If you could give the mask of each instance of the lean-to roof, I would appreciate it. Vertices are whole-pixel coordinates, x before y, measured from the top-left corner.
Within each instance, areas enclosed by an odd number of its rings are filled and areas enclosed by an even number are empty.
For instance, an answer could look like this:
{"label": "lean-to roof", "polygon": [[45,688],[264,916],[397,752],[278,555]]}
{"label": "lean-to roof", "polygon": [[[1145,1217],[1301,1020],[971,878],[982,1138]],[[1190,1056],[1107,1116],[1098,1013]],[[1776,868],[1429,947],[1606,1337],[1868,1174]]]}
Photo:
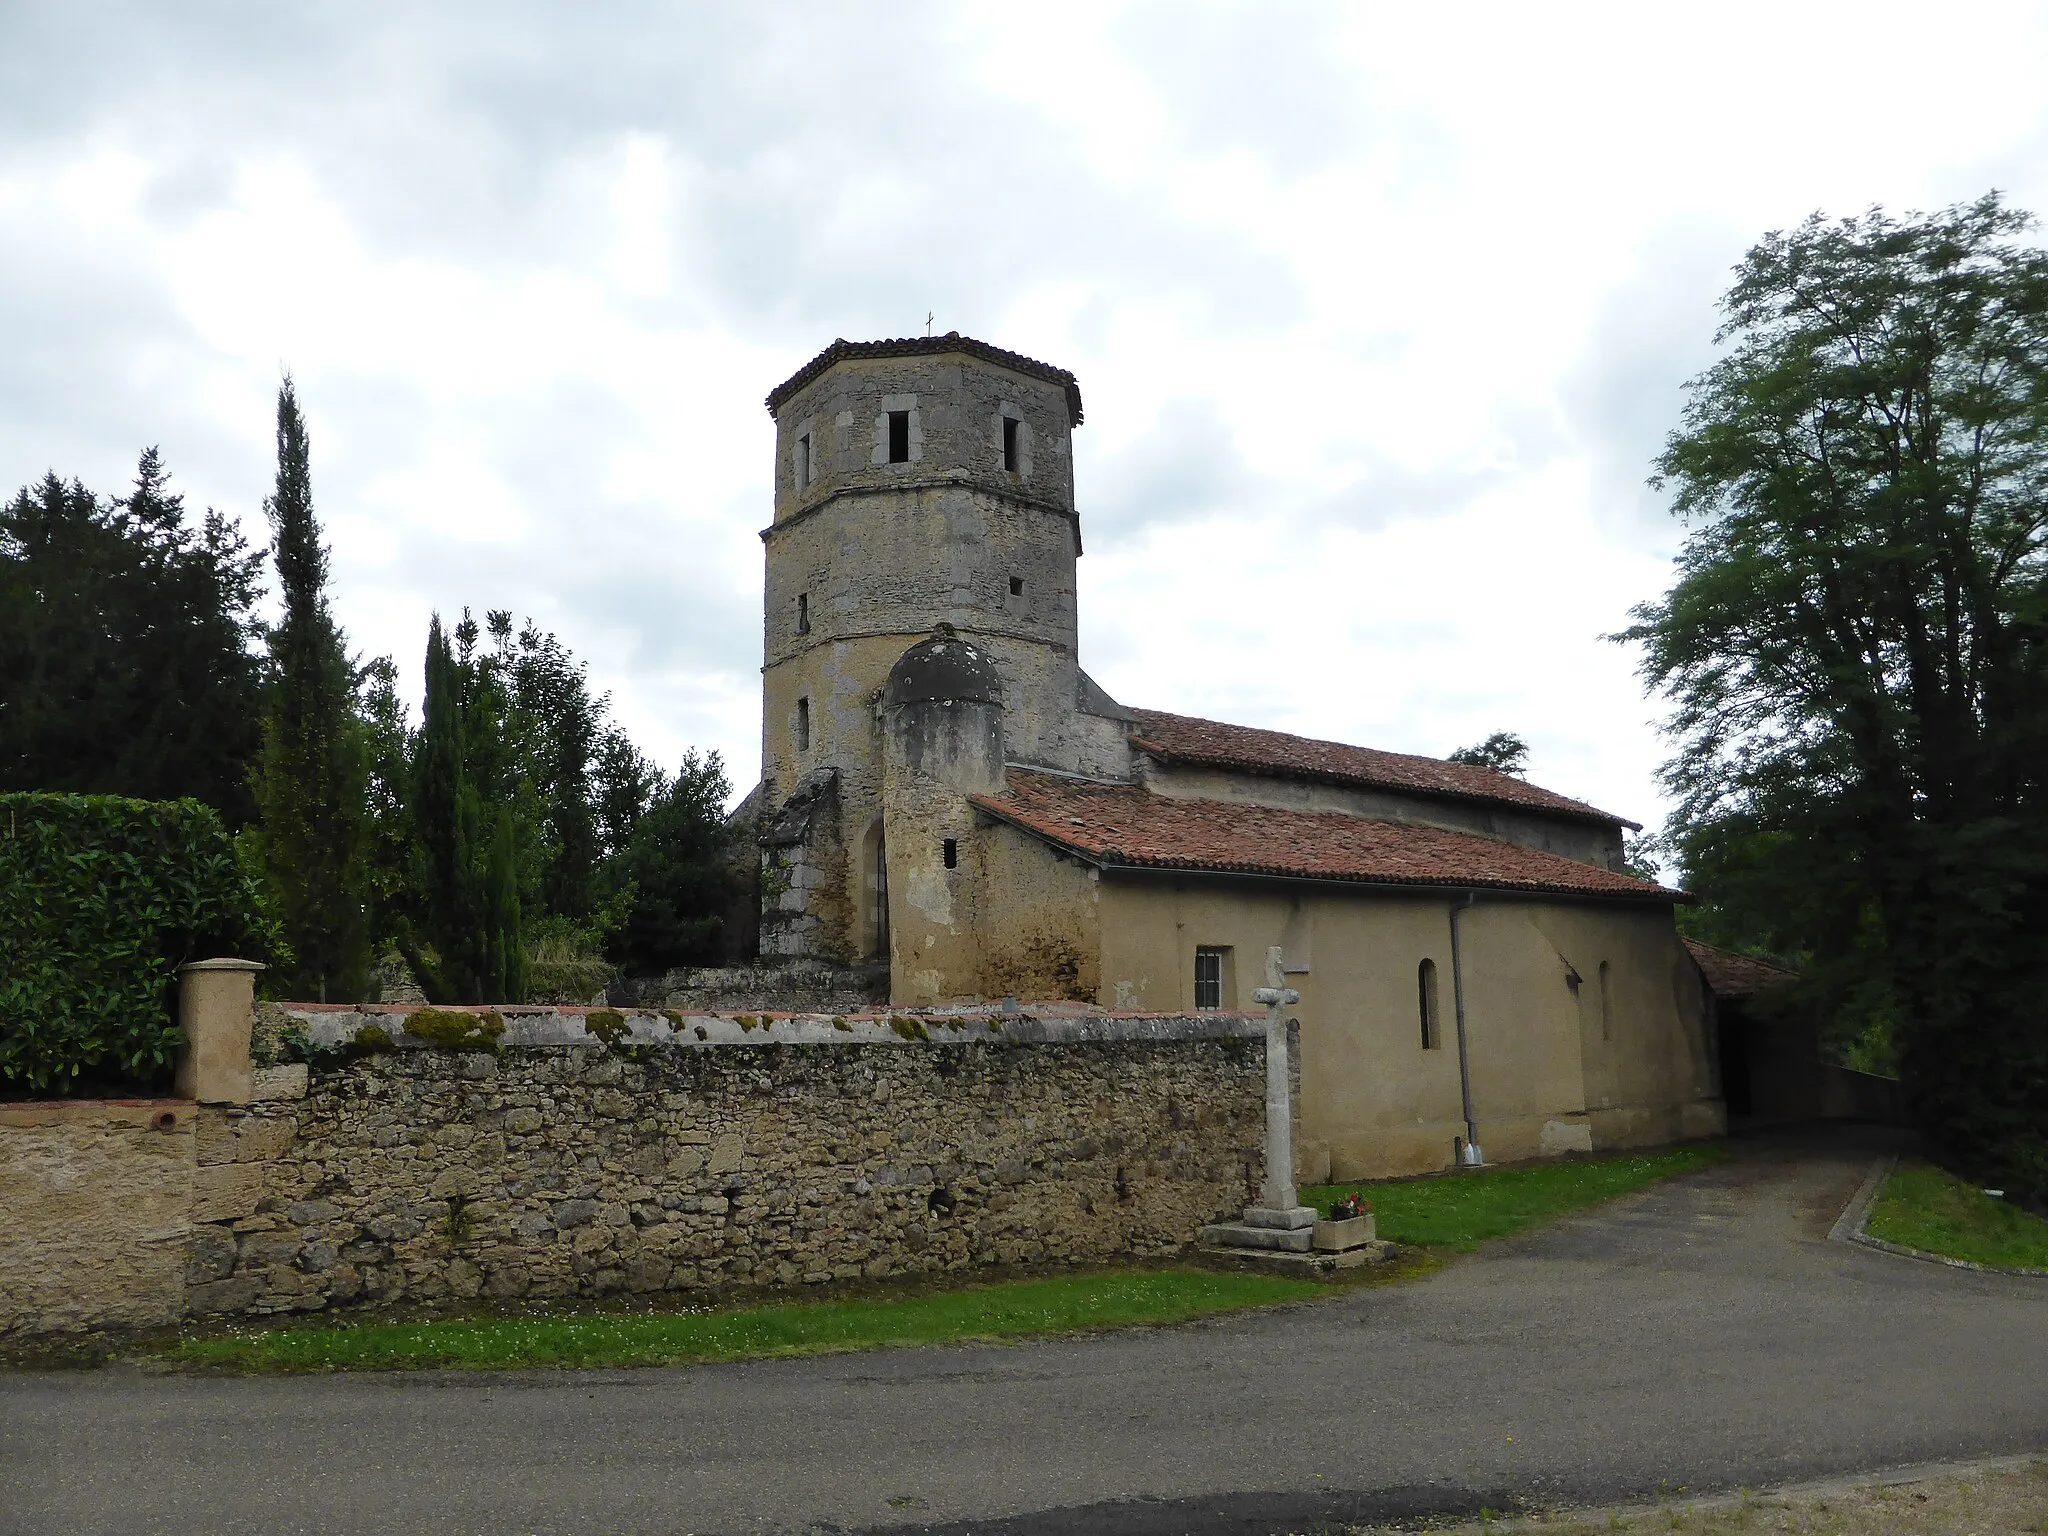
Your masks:
{"label": "lean-to roof", "polygon": [[1766,960],[1725,950],[1687,938],[1684,944],[1699,967],[1717,998],[1733,1000],[1790,985],[1799,979],[1799,973]]}

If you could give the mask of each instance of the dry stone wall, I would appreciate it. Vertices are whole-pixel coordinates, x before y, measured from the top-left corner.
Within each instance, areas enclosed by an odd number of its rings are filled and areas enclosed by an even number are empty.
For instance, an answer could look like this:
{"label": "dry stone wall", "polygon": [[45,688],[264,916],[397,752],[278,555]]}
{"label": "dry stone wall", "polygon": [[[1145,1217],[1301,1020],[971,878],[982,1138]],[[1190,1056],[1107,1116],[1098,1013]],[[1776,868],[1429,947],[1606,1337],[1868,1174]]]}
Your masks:
{"label": "dry stone wall", "polygon": [[568,1296],[802,1284],[993,1265],[1078,1262],[1173,1253],[1252,1197],[1262,1176],[1264,1065],[1257,1024],[1231,1016],[1106,1016],[1092,1011],[741,1019],[563,1009],[507,1016],[497,1049],[437,1050],[411,1040],[400,1011],[292,1010],[320,1048],[348,1052],[371,1029],[394,1043],[272,1083],[304,1096],[201,1110],[185,1312],[263,1314],[365,1302]]}

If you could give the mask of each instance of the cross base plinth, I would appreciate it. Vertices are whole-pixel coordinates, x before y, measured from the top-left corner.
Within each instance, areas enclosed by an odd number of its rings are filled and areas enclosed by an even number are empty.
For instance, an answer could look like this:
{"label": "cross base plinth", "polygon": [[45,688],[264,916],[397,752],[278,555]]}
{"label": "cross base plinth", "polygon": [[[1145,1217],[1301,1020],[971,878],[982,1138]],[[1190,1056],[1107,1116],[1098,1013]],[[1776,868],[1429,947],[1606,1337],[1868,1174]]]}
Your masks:
{"label": "cross base plinth", "polygon": [[1210,1241],[1210,1232],[1268,1231],[1272,1229],[1243,1229],[1231,1224],[1222,1228],[1206,1228],[1198,1249],[1207,1262],[1223,1262],[1238,1268],[1253,1268],[1312,1277],[1381,1263],[1397,1257],[1395,1245],[1376,1239],[1339,1252],[1247,1247],[1231,1242]]}
{"label": "cross base plinth", "polygon": [[1315,1208],[1303,1206],[1278,1207],[1256,1205],[1243,1208],[1242,1219],[1245,1226],[1286,1230],[1291,1230],[1314,1226],[1318,1218]]}

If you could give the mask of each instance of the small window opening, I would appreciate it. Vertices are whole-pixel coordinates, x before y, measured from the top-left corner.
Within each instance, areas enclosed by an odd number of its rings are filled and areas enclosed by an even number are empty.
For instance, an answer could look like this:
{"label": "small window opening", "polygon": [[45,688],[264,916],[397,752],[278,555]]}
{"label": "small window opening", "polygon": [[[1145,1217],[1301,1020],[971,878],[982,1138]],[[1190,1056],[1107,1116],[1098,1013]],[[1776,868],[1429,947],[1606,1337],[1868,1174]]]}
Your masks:
{"label": "small window opening", "polygon": [[887,959],[890,953],[889,930],[889,902],[886,849],[884,834],[879,818],[871,834],[872,847],[870,892],[871,900],[871,930],[873,941],[870,953],[876,958]]}
{"label": "small window opening", "polygon": [[888,411],[888,461],[892,463],[905,463],[910,461],[910,411]]}
{"label": "small window opening", "polygon": [[1437,972],[1433,959],[1424,958],[1418,966],[1418,998],[1421,1044],[1423,1049],[1430,1050],[1441,1048]]}
{"label": "small window opening", "polygon": [[1225,962],[1228,950],[1220,948],[1197,948],[1195,958],[1195,1006],[1197,1010],[1220,1010],[1223,1006]]}
{"label": "small window opening", "polygon": [[810,745],[810,704],[807,696],[797,700],[795,724],[795,743],[798,751],[808,750]]}
{"label": "small window opening", "polygon": [[1612,1014],[1610,998],[1610,967],[1608,962],[1602,961],[1599,966],[1597,975],[1600,1007],[1601,1037],[1604,1042],[1612,1039]]}
{"label": "small window opening", "polygon": [[1024,582],[1021,577],[1011,576],[1009,580],[1009,591],[1011,596],[1022,596],[1024,588]]}
{"label": "small window opening", "polygon": [[797,439],[795,461],[796,483],[798,490],[808,486],[811,480],[811,440],[807,433]]}
{"label": "small window opening", "polygon": [[1020,422],[1016,418],[1004,417],[1002,423],[1003,449],[1003,466],[1006,471],[1018,473],[1020,466],[1019,439]]}
{"label": "small window opening", "polygon": [[942,842],[942,854],[944,867],[950,870],[958,867],[958,843],[956,838],[945,838]]}
{"label": "small window opening", "polygon": [[811,626],[808,614],[808,599],[807,594],[799,594],[797,601],[797,633],[806,634],[810,632]]}

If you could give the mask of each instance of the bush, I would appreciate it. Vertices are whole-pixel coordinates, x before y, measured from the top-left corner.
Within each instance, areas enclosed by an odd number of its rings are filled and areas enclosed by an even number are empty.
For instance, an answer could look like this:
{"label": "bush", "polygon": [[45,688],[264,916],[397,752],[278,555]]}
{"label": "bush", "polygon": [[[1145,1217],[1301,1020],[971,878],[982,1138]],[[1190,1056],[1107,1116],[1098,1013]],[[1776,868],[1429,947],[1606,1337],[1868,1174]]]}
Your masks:
{"label": "bush", "polygon": [[0,793],[0,1094],[73,1095],[117,1085],[141,1087],[160,1083],[169,1071],[180,1038],[175,1015],[176,968],[189,960],[229,955],[266,960],[273,949],[253,889],[215,812],[195,801],[151,802],[107,796]]}

